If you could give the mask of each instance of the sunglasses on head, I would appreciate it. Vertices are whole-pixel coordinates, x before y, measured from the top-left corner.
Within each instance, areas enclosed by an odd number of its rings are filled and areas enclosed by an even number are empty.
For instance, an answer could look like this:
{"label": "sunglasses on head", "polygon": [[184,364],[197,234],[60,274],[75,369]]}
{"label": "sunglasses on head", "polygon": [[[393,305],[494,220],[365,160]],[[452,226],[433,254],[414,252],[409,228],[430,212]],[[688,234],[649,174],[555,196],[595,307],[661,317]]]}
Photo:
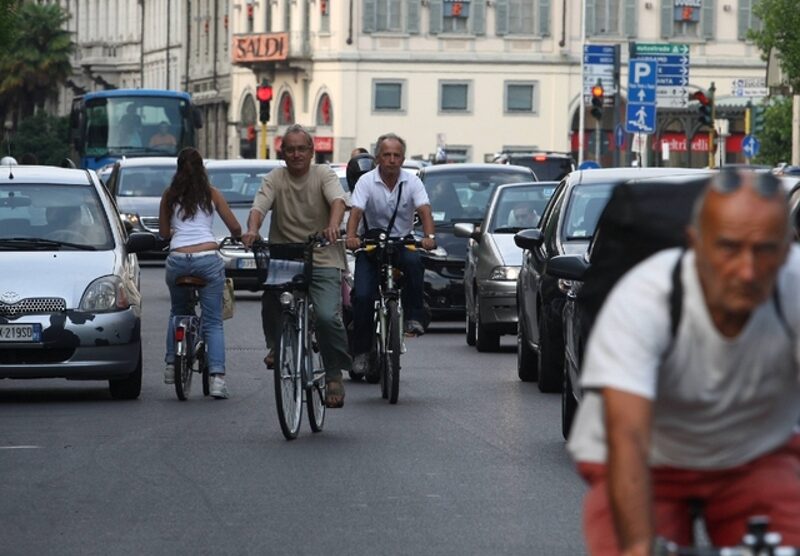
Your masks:
{"label": "sunglasses on head", "polygon": [[[731,167],[723,167],[720,171],[719,176],[711,180],[711,187],[716,191],[723,194],[730,194],[740,189],[744,182],[742,174],[735,168]],[[781,185],[780,180],[770,173],[754,173],[753,187],[759,196],[767,198],[775,196]]]}

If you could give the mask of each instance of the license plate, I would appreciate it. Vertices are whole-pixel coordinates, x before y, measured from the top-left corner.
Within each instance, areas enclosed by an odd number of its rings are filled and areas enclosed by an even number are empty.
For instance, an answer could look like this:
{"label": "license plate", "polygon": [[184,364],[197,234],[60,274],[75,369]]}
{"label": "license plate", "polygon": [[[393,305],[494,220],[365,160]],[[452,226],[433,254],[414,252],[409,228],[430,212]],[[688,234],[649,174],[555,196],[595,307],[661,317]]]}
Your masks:
{"label": "license plate", "polygon": [[18,343],[37,342],[41,342],[41,325],[37,323],[35,324],[0,324],[0,342],[14,342]]}
{"label": "license plate", "polygon": [[237,262],[237,267],[240,269],[256,269],[256,263],[254,258],[240,258]]}

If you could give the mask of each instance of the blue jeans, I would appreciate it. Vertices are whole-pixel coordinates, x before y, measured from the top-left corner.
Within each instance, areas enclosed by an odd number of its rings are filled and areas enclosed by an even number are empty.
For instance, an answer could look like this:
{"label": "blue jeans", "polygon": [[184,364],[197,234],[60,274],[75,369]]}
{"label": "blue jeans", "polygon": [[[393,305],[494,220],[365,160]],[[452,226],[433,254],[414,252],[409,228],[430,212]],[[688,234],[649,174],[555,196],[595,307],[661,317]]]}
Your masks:
{"label": "blue jeans", "polygon": [[[377,297],[380,274],[380,269],[376,258],[362,251],[356,257],[355,282],[352,296],[353,314],[353,351],[355,355],[369,352],[372,346],[374,304]],[[402,298],[406,321],[414,320],[424,322],[424,266],[418,253],[405,249],[395,251],[393,265],[404,272],[404,280]]]}
{"label": "blue jeans", "polygon": [[199,289],[199,297],[202,314],[203,335],[206,345],[209,374],[225,374],[225,351],[222,312],[224,280],[225,280],[224,263],[219,253],[209,254],[204,253],[200,255],[177,253],[171,253],[166,260],[166,283],[170,291],[171,305],[166,341],[166,363],[174,363],[175,356],[174,331],[171,324],[173,316],[191,314],[189,307],[191,288],[174,285],[179,276],[191,275],[203,278],[206,282],[206,286]]}

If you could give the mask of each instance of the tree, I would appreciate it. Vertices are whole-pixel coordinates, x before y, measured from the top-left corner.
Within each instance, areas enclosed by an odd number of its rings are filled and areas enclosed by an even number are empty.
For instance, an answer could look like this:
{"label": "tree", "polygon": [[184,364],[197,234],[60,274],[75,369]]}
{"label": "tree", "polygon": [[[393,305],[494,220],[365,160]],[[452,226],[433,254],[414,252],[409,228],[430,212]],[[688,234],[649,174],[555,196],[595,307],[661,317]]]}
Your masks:
{"label": "tree", "polygon": [[72,72],[70,57],[74,47],[70,33],[64,27],[70,16],[57,4],[43,4],[24,2],[15,11],[11,0],[0,0],[13,8],[6,13],[15,13],[12,22],[15,28],[25,30],[25,32],[12,34],[8,45],[0,53],[0,105],[4,105],[14,113],[15,121],[33,114],[35,108],[42,108],[47,99],[55,97]]}
{"label": "tree", "polygon": [[40,164],[49,165],[59,165],[69,154],[69,116],[60,117],[52,116],[43,111],[39,111],[34,115],[22,121],[12,137],[10,150],[4,141],[0,146],[1,151],[4,155],[9,152],[20,162],[26,153],[34,155]]}
{"label": "tree", "polygon": [[785,162],[791,160],[791,149],[792,135],[791,130],[792,108],[792,98],[779,97],[767,105],[764,114],[764,129],[759,136],[761,147],[759,155],[754,159],[755,163],[775,166],[780,162]]}
{"label": "tree", "polygon": [[797,31],[800,27],[800,12],[797,5],[797,0],[759,0],[753,4],[753,13],[764,23],[761,30],[750,29],[747,36],[762,50],[762,58],[767,62],[770,52],[774,49],[778,54],[780,65],[787,80],[795,94],[800,93],[800,35]]}

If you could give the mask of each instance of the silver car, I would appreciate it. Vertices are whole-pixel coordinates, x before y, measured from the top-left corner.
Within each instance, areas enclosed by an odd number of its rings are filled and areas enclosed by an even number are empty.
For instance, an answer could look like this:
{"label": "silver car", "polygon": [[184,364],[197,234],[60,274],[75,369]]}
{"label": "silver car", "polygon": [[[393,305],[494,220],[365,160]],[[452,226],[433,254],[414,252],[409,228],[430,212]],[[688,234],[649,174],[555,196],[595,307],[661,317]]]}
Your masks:
{"label": "silver car", "polygon": [[117,399],[134,399],[140,395],[142,373],[141,320],[141,298],[139,290],[139,267],[135,253],[152,248],[155,240],[150,233],[127,236],[113,200],[94,172],[51,167],[25,166],[0,169],[0,267],[7,269],[0,274],[0,378],[64,378],[72,380],[108,380],[111,396]]}
{"label": "silver car", "polygon": [[[206,167],[210,182],[221,191],[241,226],[243,231],[247,231],[247,220],[256,193],[260,188],[264,177],[275,168],[285,166],[284,161],[268,159],[206,160]],[[233,278],[235,289],[257,290],[260,286],[256,276],[255,260],[252,251],[247,250],[240,244],[224,244],[221,249],[227,277]],[[214,217],[214,233],[219,241],[231,234],[220,218]],[[271,213],[267,213],[261,228],[261,235],[266,237],[269,229]]]}
{"label": "silver car", "polygon": [[479,351],[495,351],[499,349],[500,336],[506,334],[516,334],[517,318],[516,280],[522,261],[522,254],[514,242],[514,234],[523,229],[536,227],[543,212],[556,187],[558,182],[532,182],[498,186],[488,204],[483,226],[479,230],[471,223],[455,223],[455,236],[470,238],[467,253],[464,281],[466,308],[466,340],[469,345],[475,345]]}

